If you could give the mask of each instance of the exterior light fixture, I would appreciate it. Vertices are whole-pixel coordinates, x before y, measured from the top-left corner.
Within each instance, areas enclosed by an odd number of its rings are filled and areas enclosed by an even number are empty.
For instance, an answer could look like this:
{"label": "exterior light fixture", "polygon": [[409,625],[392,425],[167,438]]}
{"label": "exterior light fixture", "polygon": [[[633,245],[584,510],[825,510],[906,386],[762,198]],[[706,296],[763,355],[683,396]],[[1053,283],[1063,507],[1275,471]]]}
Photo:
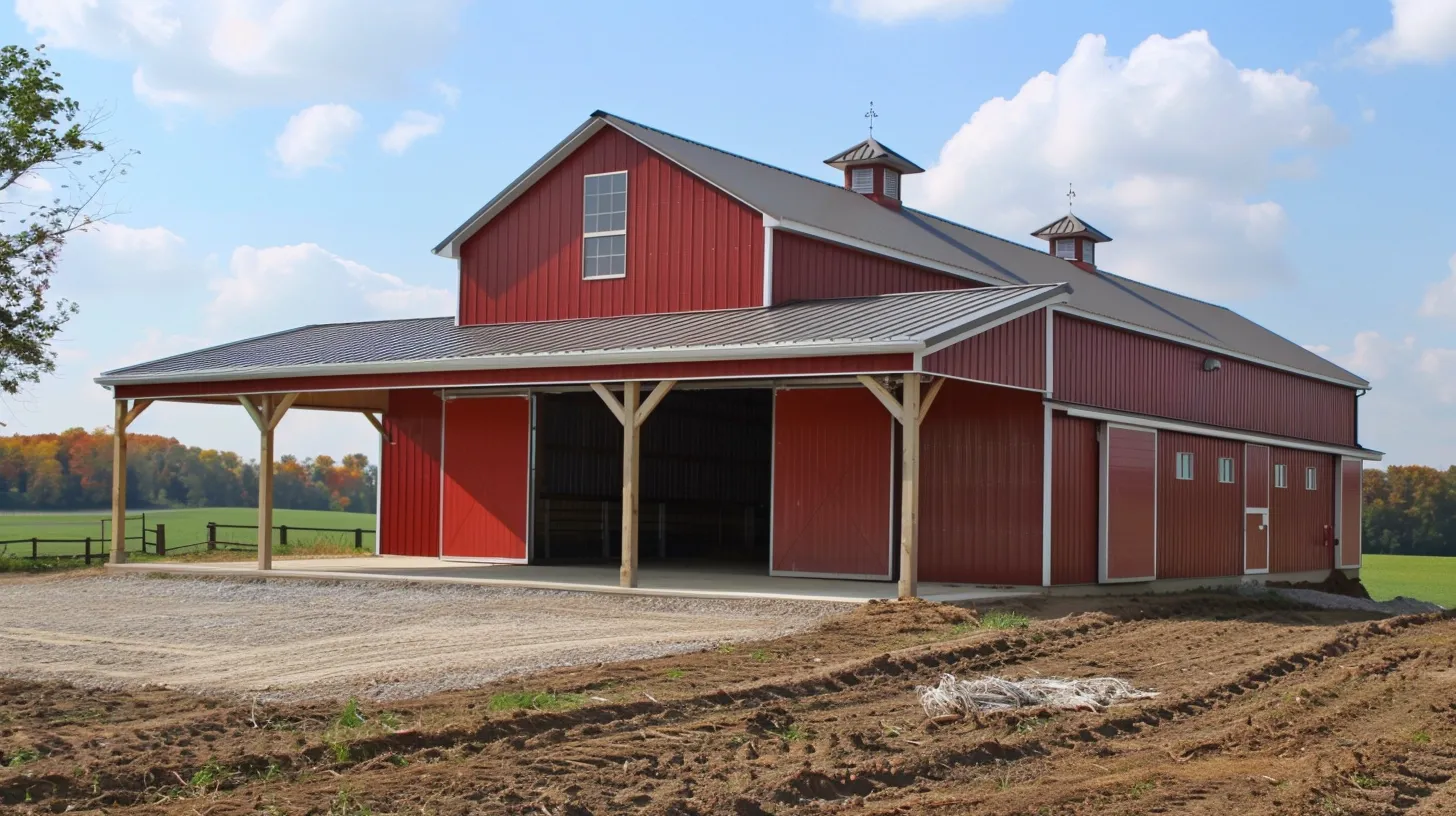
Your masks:
{"label": "exterior light fixture", "polygon": [[1202,369],[1206,372],[1215,372],[1221,369],[1222,364],[1219,359],[1212,357],[1206,357],[1202,364]]}

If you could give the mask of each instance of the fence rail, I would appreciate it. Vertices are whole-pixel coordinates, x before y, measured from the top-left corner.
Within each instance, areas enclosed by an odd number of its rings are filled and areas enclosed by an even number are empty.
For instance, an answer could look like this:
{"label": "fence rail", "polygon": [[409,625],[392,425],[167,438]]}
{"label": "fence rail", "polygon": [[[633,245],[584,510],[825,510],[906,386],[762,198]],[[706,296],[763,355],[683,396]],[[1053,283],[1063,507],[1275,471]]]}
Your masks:
{"label": "fence rail", "polygon": [[[363,550],[363,538],[365,534],[375,535],[375,530],[362,528],[329,528],[283,525],[276,525],[271,528],[278,532],[279,546],[287,547],[289,532],[311,532],[353,534],[354,549]],[[221,545],[257,549],[256,535],[251,541],[233,541],[219,538],[218,530],[247,530],[258,531],[258,525],[221,524],[213,522],[207,522],[207,541],[203,542],[210,551]],[[188,547],[202,546],[199,544]]]}
{"label": "fence rail", "polygon": [[[83,559],[88,566],[93,559],[105,561],[109,556],[111,539],[107,536],[88,538],[48,538],[34,537],[0,540],[0,556],[36,560],[65,559]],[[128,517],[129,521],[141,520],[139,535],[125,535],[125,542],[140,542],[140,553],[160,556],[203,548],[208,550],[227,549],[257,549],[256,534],[249,541],[233,541],[219,535],[218,530],[258,530],[258,525],[242,525],[207,522],[207,540],[175,546],[168,546],[165,523],[160,523],[148,528],[143,514],[140,518]],[[354,549],[362,551],[364,535],[374,535],[376,530],[363,528],[330,528],[276,525],[272,529],[277,531],[280,546],[287,546],[290,532],[334,533],[352,535]],[[82,553],[54,553],[40,552],[41,544],[83,544]],[[8,551],[11,545],[28,545],[29,552],[17,554]],[[127,550],[134,553],[139,550]]]}
{"label": "fence rail", "polygon": [[[86,537],[79,539],[50,539],[33,537],[31,538],[6,540],[0,541],[0,548],[7,552],[9,546],[16,544],[30,544],[30,554],[17,556],[5,553],[7,557],[17,557],[32,560],[71,559],[83,559],[88,566],[93,559],[104,560],[110,556],[108,542]],[[83,553],[39,553],[40,544],[84,544]]]}

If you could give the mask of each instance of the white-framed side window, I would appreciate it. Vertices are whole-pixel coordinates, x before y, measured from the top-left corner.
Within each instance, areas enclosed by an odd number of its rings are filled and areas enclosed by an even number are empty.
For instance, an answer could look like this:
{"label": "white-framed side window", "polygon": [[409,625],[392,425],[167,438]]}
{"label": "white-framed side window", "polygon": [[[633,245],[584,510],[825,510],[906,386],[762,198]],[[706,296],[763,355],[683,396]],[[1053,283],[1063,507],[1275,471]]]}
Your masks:
{"label": "white-framed side window", "polygon": [[1273,469],[1274,481],[1274,487],[1279,488],[1287,488],[1287,467],[1283,464],[1275,464]]}
{"label": "white-framed side window", "polygon": [[1314,467],[1307,467],[1305,473],[1305,489],[1309,491],[1317,490],[1317,469]]}
{"label": "white-framed side window", "polygon": [[1194,454],[1190,452],[1177,452],[1175,462],[1175,471],[1177,480],[1193,480],[1194,476]]}
{"label": "white-framed side window", "polygon": [[1095,242],[1089,239],[1082,239],[1083,258],[1081,259],[1086,263],[1095,265]]}
{"label": "white-framed side window", "polygon": [[1220,457],[1218,460],[1218,481],[1221,483],[1235,483],[1235,460],[1230,457]]}
{"label": "white-framed side window", "polygon": [[1075,239],[1063,238],[1065,239],[1056,239],[1055,248],[1055,253],[1056,257],[1071,260],[1075,260]]}
{"label": "white-framed side window", "polygon": [[869,194],[873,192],[873,168],[863,167],[861,168],[853,168],[851,171],[851,188],[853,192],[864,194]]}
{"label": "white-framed side window", "polygon": [[883,177],[884,195],[889,198],[895,199],[899,200],[900,188],[900,174],[896,171],[887,168],[883,172]]}
{"label": "white-framed side window", "polygon": [[626,276],[627,171],[588,175],[584,177],[583,260],[583,279],[618,278]]}

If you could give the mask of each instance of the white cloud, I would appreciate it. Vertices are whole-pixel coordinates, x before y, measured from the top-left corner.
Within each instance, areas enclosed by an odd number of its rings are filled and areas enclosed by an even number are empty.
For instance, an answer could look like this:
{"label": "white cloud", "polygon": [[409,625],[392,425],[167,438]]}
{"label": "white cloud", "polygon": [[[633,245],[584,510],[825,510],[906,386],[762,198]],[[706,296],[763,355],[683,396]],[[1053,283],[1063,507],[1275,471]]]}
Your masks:
{"label": "white cloud", "polygon": [[1451,273],[1447,278],[1433,285],[1427,290],[1420,307],[1419,312],[1422,316],[1456,318],[1456,253],[1447,261]]}
{"label": "white cloud", "polygon": [[1002,11],[1010,0],[833,0],[831,7],[834,11],[866,21],[892,25],[923,18],[943,20],[973,14],[984,14]]}
{"label": "white cloud", "polygon": [[319,104],[304,109],[290,118],[284,129],[275,141],[275,155],[287,170],[295,174],[314,167],[325,166],[352,138],[362,124],[362,116],[351,107],[341,104]]}
{"label": "white cloud", "polygon": [[437,58],[441,41],[454,31],[463,0],[421,0],[361,3],[348,0],[16,0],[16,13],[30,32],[57,48],[73,48],[133,64],[133,91],[148,104],[226,109],[242,105],[297,102],[322,96],[386,93],[408,87],[409,73]]}
{"label": "white cloud", "polygon": [[458,103],[462,91],[457,87],[440,80],[436,80],[432,85],[432,91],[441,97],[444,102],[450,107],[455,107]]}
{"label": "white cloud", "polygon": [[1362,55],[1369,61],[1386,64],[1418,62],[1425,63],[1438,63],[1456,55],[1456,3],[1451,0],[1391,0],[1393,21],[1391,29],[1366,46]]}
{"label": "white cloud", "polygon": [[1099,251],[1099,263],[1111,271],[1204,296],[1222,297],[1252,294],[1294,276],[1283,245],[1288,220],[1282,205],[1265,197],[1266,185],[1275,178],[1304,177],[1313,172],[1309,151],[1335,142],[1344,134],[1312,83],[1286,72],[1239,68],[1219,53],[1204,31],[1194,31],[1172,39],[1152,35],[1123,58],[1108,55],[1105,37],[1085,35],[1058,71],[1032,77],[1013,98],[986,101],[943,147],[937,164],[925,174],[906,179],[907,196],[913,203],[1002,235],[1023,236],[1059,215],[1068,181],[1077,184],[1077,212],[1116,240]]}
{"label": "white cloud", "polygon": [[417,110],[411,110],[403,113],[397,121],[385,132],[380,136],[379,143],[384,151],[397,155],[402,154],[418,139],[439,133],[445,121],[441,116],[428,114]]}
{"label": "white cloud", "polygon": [[1456,463],[1456,427],[1449,419],[1456,401],[1456,350],[1425,345],[1412,336],[1393,338],[1376,331],[1361,331],[1352,338],[1348,352],[1334,355],[1334,361],[1371,381],[1373,388],[1359,400],[1360,443],[1387,452],[1385,464],[1425,464],[1443,468]]}
{"label": "white cloud", "polygon": [[1372,124],[1376,121],[1377,115],[1375,109],[1366,107],[1361,112],[1361,117],[1364,122],[1368,124]]}

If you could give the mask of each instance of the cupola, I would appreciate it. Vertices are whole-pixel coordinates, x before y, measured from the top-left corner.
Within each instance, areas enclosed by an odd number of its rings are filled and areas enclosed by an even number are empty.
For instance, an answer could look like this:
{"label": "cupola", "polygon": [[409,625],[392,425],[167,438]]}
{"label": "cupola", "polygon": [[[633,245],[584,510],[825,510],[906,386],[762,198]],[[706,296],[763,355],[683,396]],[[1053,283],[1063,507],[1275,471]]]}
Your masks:
{"label": "cupola", "polygon": [[844,172],[844,185],[846,189],[863,195],[887,207],[898,210],[901,200],[901,176],[925,172],[922,168],[880,143],[872,136],[864,141],[826,160],[826,164]]}
{"label": "cupola", "polygon": [[1110,237],[1085,222],[1073,214],[1068,214],[1032,233],[1033,237],[1041,238],[1047,241],[1049,253],[1074,263],[1090,272],[1096,272],[1095,244],[1112,241]]}

